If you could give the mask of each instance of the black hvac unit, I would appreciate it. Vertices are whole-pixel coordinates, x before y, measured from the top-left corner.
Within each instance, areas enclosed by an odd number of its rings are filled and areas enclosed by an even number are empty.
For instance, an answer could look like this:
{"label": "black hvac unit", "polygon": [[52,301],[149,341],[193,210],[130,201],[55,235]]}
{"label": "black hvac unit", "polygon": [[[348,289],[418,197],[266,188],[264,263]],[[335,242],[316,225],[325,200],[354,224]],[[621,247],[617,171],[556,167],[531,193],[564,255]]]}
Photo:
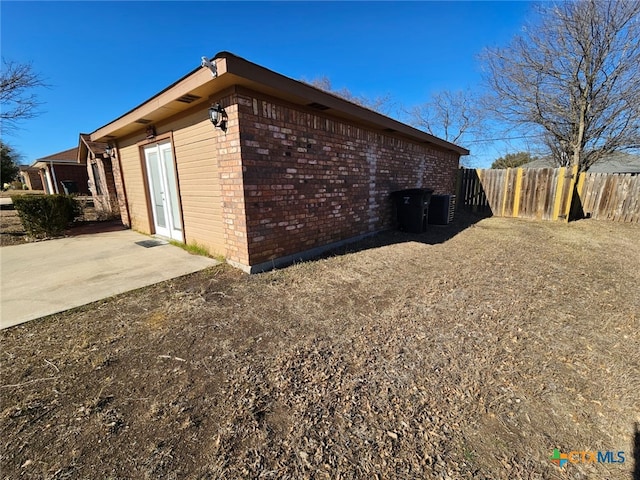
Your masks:
{"label": "black hvac unit", "polygon": [[432,195],[429,203],[428,216],[428,223],[436,225],[446,225],[452,222],[454,217],[455,201],[455,195]]}

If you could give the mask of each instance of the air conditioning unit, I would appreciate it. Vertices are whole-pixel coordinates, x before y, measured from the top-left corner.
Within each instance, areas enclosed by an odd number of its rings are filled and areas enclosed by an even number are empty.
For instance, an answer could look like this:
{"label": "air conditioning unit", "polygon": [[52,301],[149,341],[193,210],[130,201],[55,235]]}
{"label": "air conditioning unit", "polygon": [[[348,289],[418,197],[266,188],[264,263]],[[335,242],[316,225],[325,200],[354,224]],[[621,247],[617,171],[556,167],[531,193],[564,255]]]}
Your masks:
{"label": "air conditioning unit", "polygon": [[455,208],[455,195],[432,195],[430,199],[428,214],[428,223],[435,225],[447,225],[453,221]]}

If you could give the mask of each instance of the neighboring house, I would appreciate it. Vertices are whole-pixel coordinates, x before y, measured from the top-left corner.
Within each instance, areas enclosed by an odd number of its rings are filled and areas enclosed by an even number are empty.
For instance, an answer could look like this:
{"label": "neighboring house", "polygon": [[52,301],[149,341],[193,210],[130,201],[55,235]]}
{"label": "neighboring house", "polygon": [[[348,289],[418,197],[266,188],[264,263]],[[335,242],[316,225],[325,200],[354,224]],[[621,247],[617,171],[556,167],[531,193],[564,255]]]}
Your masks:
{"label": "neighboring house", "polygon": [[[589,173],[621,173],[640,174],[640,155],[636,155],[623,152],[615,152],[605,157],[593,165],[588,170]],[[543,157],[522,165],[522,168],[556,168],[557,166],[551,157]]]}
{"label": "neighboring house", "polygon": [[23,165],[19,165],[19,173],[20,181],[30,190],[43,190],[43,185],[42,180],[40,176],[40,170],[31,166]]}
{"label": "neighboring house", "polygon": [[89,189],[92,196],[96,213],[101,217],[111,217],[120,216],[120,209],[119,200],[117,195],[111,158],[107,143],[91,142],[89,134],[80,134],[79,145],[77,151],[77,162],[86,166]]}
{"label": "neighboring house", "polygon": [[[205,67],[196,69],[140,105],[85,137],[86,141],[109,145],[122,223],[140,231],[206,247],[210,252],[224,255],[230,263],[249,272],[261,271],[308,257],[334,246],[394,227],[392,192],[401,189],[425,187],[442,194],[453,194],[460,156],[469,154],[467,150],[321,90],[269,70],[229,53],[221,52]],[[210,118],[217,116],[216,127]]]}
{"label": "neighboring house", "polygon": [[78,157],[77,148],[73,148],[49,156],[38,159],[30,166],[33,168],[38,169],[44,189],[47,194],[69,193],[76,193],[85,195],[89,195],[88,185],[87,166],[78,164]]}

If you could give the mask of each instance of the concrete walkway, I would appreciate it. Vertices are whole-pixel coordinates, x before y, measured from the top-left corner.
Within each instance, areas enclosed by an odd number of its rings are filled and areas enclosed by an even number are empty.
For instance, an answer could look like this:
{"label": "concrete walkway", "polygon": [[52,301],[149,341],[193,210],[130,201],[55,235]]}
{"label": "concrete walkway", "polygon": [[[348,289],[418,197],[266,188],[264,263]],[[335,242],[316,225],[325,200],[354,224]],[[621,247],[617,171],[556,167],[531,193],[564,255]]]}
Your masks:
{"label": "concrete walkway", "polygon": [[[0,329],[83,305],[118,294],[198,271],[220,262],[206,257],[191,255],[178,247],[128,230],[115,232],[91,234],[0,248]],[[135,242],[163,242],[148,249]]]}

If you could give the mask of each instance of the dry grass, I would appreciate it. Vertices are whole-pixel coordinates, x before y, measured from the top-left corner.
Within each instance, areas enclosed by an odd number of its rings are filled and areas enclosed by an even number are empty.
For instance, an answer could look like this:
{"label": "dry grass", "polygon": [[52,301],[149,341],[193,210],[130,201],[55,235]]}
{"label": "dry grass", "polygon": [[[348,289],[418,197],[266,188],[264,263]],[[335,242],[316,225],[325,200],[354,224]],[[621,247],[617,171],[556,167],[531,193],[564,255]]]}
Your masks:
{"label": "dry grass", "polygon": [[[631,479],[633,464],[633,423],[640,420],[640,301],[636,292],[640,277],[640,226],[588,221],[567,224],[486,219],[442,243],[443,229],[423,236],[383,235],[365,244],[361,250],[257,276],[247,276],[223,266],[3,331],[0,420],[4,455],[0,464],[3,478],[256,478],[303,479],[476,478]],[[547,459],[553,450],[625,450],[625,464],[568,465],[561,471]]]}
{"label": "dry grass", "polygon": [[15,210],[10,205],[0,208],[0,246],[17,245],[22,244],[27,242],[27,237],[17,211]]}

